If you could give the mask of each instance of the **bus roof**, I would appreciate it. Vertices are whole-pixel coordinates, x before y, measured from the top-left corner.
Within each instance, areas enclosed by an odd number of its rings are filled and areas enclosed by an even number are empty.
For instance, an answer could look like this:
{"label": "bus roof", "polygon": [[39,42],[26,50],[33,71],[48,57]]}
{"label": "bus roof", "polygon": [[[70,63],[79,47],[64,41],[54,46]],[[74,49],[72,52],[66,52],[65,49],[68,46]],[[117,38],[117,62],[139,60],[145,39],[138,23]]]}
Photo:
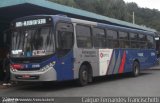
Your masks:
{"label": "bus roof", "polygon": [[59,20],[68,21],[72,21],[72,22],[84,24],[91,25],[102,28],[106,28],[114,30],[120,30],[124,31],[129,32],[129,31],[135,33],[143,33],[151,35],[155,35],[155,32],[149,31],[141,30],[130,28],[120,26],[110,25],[112,24],[99,23],[97,22],[84,20],[75,18],[68,17],[65,15],[61,15],[61,14],[59,15],[35,15],[27,16],[20,18],[15,19],[14,21],[26,20],[36,18],[36,17],[38,18],[42,17],[40,18],[44,17],[48,17]]}
{"label": "bus roof", "polygon": [[21,5],[25,6],[25,4],[28,4],[36,7],[37,8],[46,9],[58,12],[59,14],[60,12],[74,17],[77,17],[82,18],[80,17],[89,18],[86,20],[88,20],[92,19],[101,21],[110,23],[111,24],[118,25],[131,28],[139,29],[149,31],[156,32],[156,30],[152,29],[142,26],[140,26],[136,24],[134,24],[127,22],[115,19],[100,15],[99,15],[95,13],[90,12],[83,10],[77,9],[75,8],[62,5],[52,2],[45,0],[1,0],[0,7],[0,8],[4,8],[13,6],[17,6],[17,7]]}
{"label": "bus roof", "polygon": [[118,26],[107,24],[95,22],[84,20],[79,19],[71,18],[73,22],[86,24],[91,25],[93,25],[100,28],[105,28],[115,30],[120,30],[124,31],[129,32],[129,31],[135,33],[143,33],[155,36],[155,32],[148,31],[135,29],[131,28],[124,27],[120,26]]}

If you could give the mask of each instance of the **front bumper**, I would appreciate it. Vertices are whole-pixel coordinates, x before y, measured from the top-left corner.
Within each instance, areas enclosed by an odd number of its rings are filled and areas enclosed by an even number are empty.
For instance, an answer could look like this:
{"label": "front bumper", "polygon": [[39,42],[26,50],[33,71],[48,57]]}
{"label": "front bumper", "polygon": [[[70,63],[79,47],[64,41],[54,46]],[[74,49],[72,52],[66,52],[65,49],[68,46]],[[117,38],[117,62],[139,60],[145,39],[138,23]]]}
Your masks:
{"label": "front bumper", "polygon": [[16,81],[56,81],[57,79],[57,75],[56,70],[52,67],[48,68],[47,70],[43,71],[14,71],[14,73],[11,69],[11,80]]}

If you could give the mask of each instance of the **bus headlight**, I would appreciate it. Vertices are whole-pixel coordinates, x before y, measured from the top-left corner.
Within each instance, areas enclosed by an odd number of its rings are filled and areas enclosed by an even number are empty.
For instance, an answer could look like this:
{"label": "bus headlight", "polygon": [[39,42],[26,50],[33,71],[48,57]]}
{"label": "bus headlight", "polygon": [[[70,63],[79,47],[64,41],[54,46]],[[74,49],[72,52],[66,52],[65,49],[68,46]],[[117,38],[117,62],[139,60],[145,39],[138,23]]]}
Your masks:
{"label": "bus headlight", "polygon": [[45,66],[41,69],[39,70],[41,71],[45,71],[49,69],[49,68],[54,66],[56,62],[51,62],[51,63]]}

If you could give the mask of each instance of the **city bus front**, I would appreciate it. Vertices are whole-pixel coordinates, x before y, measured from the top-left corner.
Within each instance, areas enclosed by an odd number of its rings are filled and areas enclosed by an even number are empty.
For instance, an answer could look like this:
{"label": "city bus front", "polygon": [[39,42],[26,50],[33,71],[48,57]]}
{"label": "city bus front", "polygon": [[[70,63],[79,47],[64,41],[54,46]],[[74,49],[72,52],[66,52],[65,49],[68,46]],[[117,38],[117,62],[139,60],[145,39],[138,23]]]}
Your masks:
{"label": "city bus front", "polygon": [[14,81],[53,81],[57,80],[57,74],[54,68],[55,64],[56,64],[55,51],[55,45],[54,28],[53,21],[51,17],[43,16],[29,16],[31,17],[26,17],[15,20],[11,25],[12,25],[12,32],[11,41],[12,39],[11,48],[11,64],[10,68],[11,74],[11,79]]}

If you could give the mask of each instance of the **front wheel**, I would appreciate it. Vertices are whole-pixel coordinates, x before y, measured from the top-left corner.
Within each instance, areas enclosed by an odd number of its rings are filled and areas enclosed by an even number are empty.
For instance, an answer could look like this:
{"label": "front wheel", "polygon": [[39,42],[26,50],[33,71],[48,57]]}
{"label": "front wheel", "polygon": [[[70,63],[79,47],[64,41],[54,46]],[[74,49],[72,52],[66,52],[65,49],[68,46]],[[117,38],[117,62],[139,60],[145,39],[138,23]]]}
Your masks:
{"label": "front wheel", "polygon": [[138,62],[136,60],[133,64],[133,69],[132,73],[133,77],[137,77],[140,73],[140,66]]}
{"label": "front wheel", "polygon": [[84,86],[88,84],[88,70],[86,65],[82,65],[80,68],[79,75],[78,83],[80,86]]}

